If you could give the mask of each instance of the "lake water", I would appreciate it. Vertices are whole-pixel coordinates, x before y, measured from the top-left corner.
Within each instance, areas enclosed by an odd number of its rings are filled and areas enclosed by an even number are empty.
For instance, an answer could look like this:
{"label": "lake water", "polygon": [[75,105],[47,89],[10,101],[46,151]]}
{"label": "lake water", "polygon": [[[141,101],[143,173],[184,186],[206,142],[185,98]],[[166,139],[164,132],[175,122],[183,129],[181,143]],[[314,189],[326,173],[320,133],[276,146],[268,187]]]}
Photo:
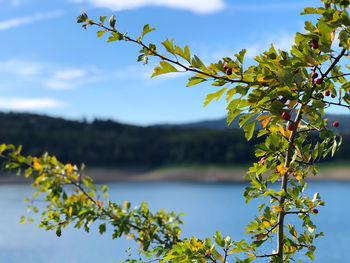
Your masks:
{"label": "lake water", "polygon": [[[26,204],[21,200],[30,196],[33,191],[29,185],[0,185],[0,206],[1,210],[0,223],[0,262],[11,263],[103,263],[118,262],[126,258],[126,248],[135,246],[133,242],[125,239],[112,241],[110,232],[100,236],[97,230],[93,229],[88,233],[70,228],[65,229],[61,237],[57,238],[54,232],[47,232],[42,229],[38,229],[36,224],[19,224],[20,216],[26,214]],[[181,237],[195,236],[201,238],[214,235],[217,229],[224,235],[230,235],[235,241],[244,238],[244,227],[257,214],[256,203],[245,205],[242,194],[245,184],[221,183],[110,183],[110,199],[118,202],[131,201],[135,206],[144,200],[149,203],[152,210],[163,208],[167,211],[173,210],[178,213],[183,212],[187,214],[183,217],[185,224],[182,229]],[[350,189],[350,182],[313,182],[308,184],[307,194],[313,195],[317,190],[326,202],[326,207],[320,207],[318,215],[313,217],[319,231],[323,231],[325,236],[318,239],[315,243],[317,247],[315,262],[320,263],[332,262],[337,263],[350,262],[349,246],[350,242],[350,203],[349,199]],[[302,262],[312,262],[306,259]],[[253,262],[266,262],[266,260]]]}

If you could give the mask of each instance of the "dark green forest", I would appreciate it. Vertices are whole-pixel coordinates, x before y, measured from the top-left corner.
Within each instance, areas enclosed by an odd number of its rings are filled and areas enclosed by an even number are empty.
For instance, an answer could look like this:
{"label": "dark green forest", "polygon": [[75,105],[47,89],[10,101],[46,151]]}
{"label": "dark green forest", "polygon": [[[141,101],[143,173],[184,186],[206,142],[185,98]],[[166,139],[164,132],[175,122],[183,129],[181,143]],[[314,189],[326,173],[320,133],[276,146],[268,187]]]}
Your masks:
{"label": "dark green forest", "polygon": [[[235,128],[236,124],[233,124],[233,128],[224,128],[224,120],[213,121],[173,126],[169,125],[162,125],[146,127],[122,124],[111,120],[95,120],[91,122],[81,121],[74,121],[40,115],[15,113],[0,113],[0,133],[1,143],[9,143],[17,145],[23,145],[23,154],[40,155],[44,152],[49,152],[64,162],[70,162],[79,164],[83,162],[89,166],[112,167],[131,167],[129,166],[152,168],[171,165],[206,164],[231,165],[248,163],[254,160],[254,145],[259,141],[255,140],[247,142],[242,131]],[[348,116],[336,116],[337,120],[342,118],[343,144],[339,152],[335,155],[335,160],[340,161],[350,160],[350,125]],[[330,120],[336,118],[331,116]]]}

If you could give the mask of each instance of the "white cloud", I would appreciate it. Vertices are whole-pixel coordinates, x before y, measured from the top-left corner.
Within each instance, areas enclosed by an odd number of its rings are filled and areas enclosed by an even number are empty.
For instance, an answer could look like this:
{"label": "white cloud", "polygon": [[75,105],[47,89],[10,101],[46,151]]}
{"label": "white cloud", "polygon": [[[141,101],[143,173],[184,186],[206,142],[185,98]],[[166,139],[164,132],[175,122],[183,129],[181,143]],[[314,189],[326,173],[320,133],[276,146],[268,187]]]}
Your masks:
{"label": "white cloud", "polygon": [[27,24],[46,19],[50,19],[59,17],[63,15],[63,11],[56,11],[54,12],[42,13],[38,13],[31,16],[21,17],[19,17],[3,21],[0,21],[0,31],[3,30],[7,30],[12,28],[21,26]]}
{"label": "white cloud", "polygon": [[87,84],[99,81],[105,79],[105,78],[100,71],[93,68],[87,68],[83,69],[79,68],[60,68],[53,71],[47,79],[43,81],[44,86],[50,89],[59,90],[71,89],[78,88]]}
{"label": "white cloud", "polygon": [[26,98],[10,97],[8,98],[0,97],[0,107],[1,109],[10,110],[16,110],[20,111],[25,110],[34,110],[50,108],[55,108],[64,106],[65,105],[61,102],[51,98]]}
{"label": "white cloud", "polygon": [[248,58],[253,58],[255,57],[264,51],[268,50],[272,42],[276,50],[280,49],[285,51],[289,51],[291,47],[294,43],[294,34],[291,34],[285,31],[283,31],[276,34],[270,34],[264,37],[265,38],[258,41],[254,41],[257,43],[246,47],[247,51],[246,56]]}
{"label": "white cloud", "polygon": [[89,3],[96,7],[103,8],[108,8],[114,11],[119,11],[126,10],[135,9],[147,6],[157,6],[171,8],[187,10],[200,14],[207,14],[216,12],[220,11],[224,9],[226,5],[224,0],[70,0],[71,2],[80,3]]}
{"label": "white cloud", "polygon": [[56,72],[55,74],[55,78],[65,80],[72,80],[78,78],[84,77],[86,75],[86,71],[85,71],[81,69],[67,69],[65,70],[61,70]]}
{"label": "white cloud", "polygon": [[85,84],[97,81],[99,78],[97,71],[92,70],[73,68],[67,68],[65,69],[59,69],[54,72],[45,82],[44,80],[44,85],[48,88],[56,90],[71,89],[76,88]]}
{"label": "white cloud", "polygon": [[15,59],[9,59],[11,60],[4,61],[0,61],[0,73],[2,72],[8,74],[12,74],[20,77],[21,76],[32,76],[38,74],[42,68],[42,64],[35,62],[26,61]]}
{"label": "white cloud", "polygon": [[103,77],[100,71],[93,68],[77,68],[58,65],[54,63],[31,61],[16,59],[11,59],[6,61],[0,61],[0,75],[3,79],[16,77],[16,81],[26,83],[33,83],[38,86],[42,86],[46,88],[58,90],[78,88],[83,85],[103,79]]}
{"label": "white cloud", "polygon": [[263,3],[259,4],[234,4],[230,5],[228,9],[229,11],[237,13],[242,12],[246,13],[249,12],[275,12],[289,10],[298,10],[298,9],[302,11],[305,6],[305,3],[298,1],[300,2],[292,2],[288,3],[284,1],[285,2],[277,3],[268,3],[261,1]]}

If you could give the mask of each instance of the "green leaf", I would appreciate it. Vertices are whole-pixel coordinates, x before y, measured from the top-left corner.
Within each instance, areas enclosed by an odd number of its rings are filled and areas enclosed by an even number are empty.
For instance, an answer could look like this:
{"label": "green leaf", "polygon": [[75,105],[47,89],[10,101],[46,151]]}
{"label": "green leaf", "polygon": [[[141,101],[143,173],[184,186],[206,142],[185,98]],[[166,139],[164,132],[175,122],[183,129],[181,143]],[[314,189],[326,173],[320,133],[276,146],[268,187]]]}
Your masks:
{"label": "green leaf", "polygon": [[102,37],[104,33],[105,34],[108,30],[107,29],[106,30],[98,31],[97,30],[97,35],[98,37]]}
{"label": "green leaf", "polygon": [[350,94],[348,93],[347,93],[343,96],[343,100],[349,105],[350,105]]}
{"label": "green leaf", "polygon": [[206,68],[202,61],[195,55],[194,55],[191,61],[191,65],[196,68]]}
{"label": "green leaf", "polygon": [[222,95],[223,95],[227,88],[228,87],[225,87],[214,93],[208,94],[204,103],[204,107],[206,107],[215,97],[217,102],[218,101]]}
{"label": "green leaf", "polygon": [[243,128],[245,132],[245,136],[248,142],[251,139],[254,133],[255,125],[255,120],[254,120],[252,121],[251,121],[245,124],[244,128]]}
{"label": "green leaf", "polygon": [[107,17],[108,16],[101,16],[99,17],[101,25],[103,25],[105,20]]}
{"label": "green leaf", "polygon": [[169,53],[174,54],[175,54],[175,50],[173,46],[173,40],[172,38],[170,42],[167,38],[166,40],[162,42],[163,45]]}
{"label": "green leaf", "polygon": [[186,60],[190,63],[191,58],[190,55],[189,47],[186,45],[184,49],[184,52],[180,47],[176,46],[175,47],[175,53],[180,56]]}
{"label": "green leaf", "polygon": [[169,63],[165,61],[160,61],[160,67],[156,67],[154,70],[154,72],[151,77],[172,72],[178,72],[178,70],[173,66]]}
{"label": "green leaf", "polygon": [[110,17],[109,22],[110,27],[115,28],[115,26],[116,20],[114,15]]}
{"label": "green leaf", "polygon": [[292,84],[293,76],[293,72],[291,70],[283,69],[278,73],[278,80],[283,84],[288,85],[286,86],[291,86]]}
{"label": "green leaf", "polygon": [[60,237],[62,233],[61,228],[62,227],[58,227],[56,231],[56,235],[59,237]]}
{"label": "green leaf", "polygon": [[123,40],[123,35],[121,33],[117,32],[112,32],[111,35],[107,41],[107,42],[111,42],[121,40]]}
{"label": "green leaf", "polygon": [[106,224],[101,224],[99,227],[99,233],[102,235],[105,231],[106,233]]}
{"label": "green leaf", "polygon": [[207,79],[199,77],[194,76],[190,78],[189,77],[189,81],[187,85],[185,86],[189,87],[193,85],[195,85],[205,81],[207,81]]}
{"label": "green leaf", "polygon": [[248,50],[244,49],[242,50],[237,54],[235,54],[235,55],[240,63],[243,64],[244,57],[246,53],[246,51]]}
{"label": "green leaf", "polygon": [[88,18],[87,14],[85,13],[81,14],[81,15],[77,17],[77,23],[81,23],[86,22],[86,21]]}
{"label": "green leaf", "polygon": [[151,28],[150,29],[149,24],[145,24],[147,25],[144,25],[142,33],[142,37],[143,37],[148,33],[155,30],[155,28]]}

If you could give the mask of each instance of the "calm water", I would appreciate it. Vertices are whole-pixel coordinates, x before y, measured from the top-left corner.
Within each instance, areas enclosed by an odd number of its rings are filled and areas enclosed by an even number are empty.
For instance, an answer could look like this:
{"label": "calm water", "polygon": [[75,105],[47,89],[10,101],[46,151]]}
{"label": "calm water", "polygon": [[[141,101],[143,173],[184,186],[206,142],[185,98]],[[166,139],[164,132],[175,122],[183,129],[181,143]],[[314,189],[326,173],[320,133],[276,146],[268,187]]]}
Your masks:
{"label": "calm water", "polygon": [[[126,257],[125,249],[135,244],[131,241],[125,240],[112,240],[108,233],[102,236],[95,229],[88,233],[69,228],[63,231],[62,237],[57,238],[54,232],[48,232],[37,228],[35,224],[19,224],[19,217],[25,214],[26,205],[22,200],[32,193],[31,187],[24,185],[1,185],[0,190],[0,206],[1,210],[0,223],[0,262],[13,263],[77,263],[118,262]],[[194,236],[201,237],[213,236],[216,230],[220,230],[223,235],[230,235],[233,239],[238,240],[244,237],[244,228],[249,220],[253,218],[256,214],[255,204],[245,205],[242,195],[245,184],[173,183],[111,183],[110,188],[111,199],[119,202],[130,201],[135,205],[143,201],[149,202],[152,209],[165,208],[164,210],[187,213],[184,217],[185,224],[182,231],[182,237]],[[321,238],[316,242],[317,248],[315,262],[320,263],[333,262],[337,263],[350,262],[349,246],[350,242],[350,207],[349,203],[350,183],[344,182],[313,182],[308,185],[308,193],[312,194],[316,191],[320,192],[321,196],[326,202],[327,207],[321,207],[318,215],[313,217],[319,231],[323,231],[326,236]],[[302,262],[311,262],[307,260]]]}

